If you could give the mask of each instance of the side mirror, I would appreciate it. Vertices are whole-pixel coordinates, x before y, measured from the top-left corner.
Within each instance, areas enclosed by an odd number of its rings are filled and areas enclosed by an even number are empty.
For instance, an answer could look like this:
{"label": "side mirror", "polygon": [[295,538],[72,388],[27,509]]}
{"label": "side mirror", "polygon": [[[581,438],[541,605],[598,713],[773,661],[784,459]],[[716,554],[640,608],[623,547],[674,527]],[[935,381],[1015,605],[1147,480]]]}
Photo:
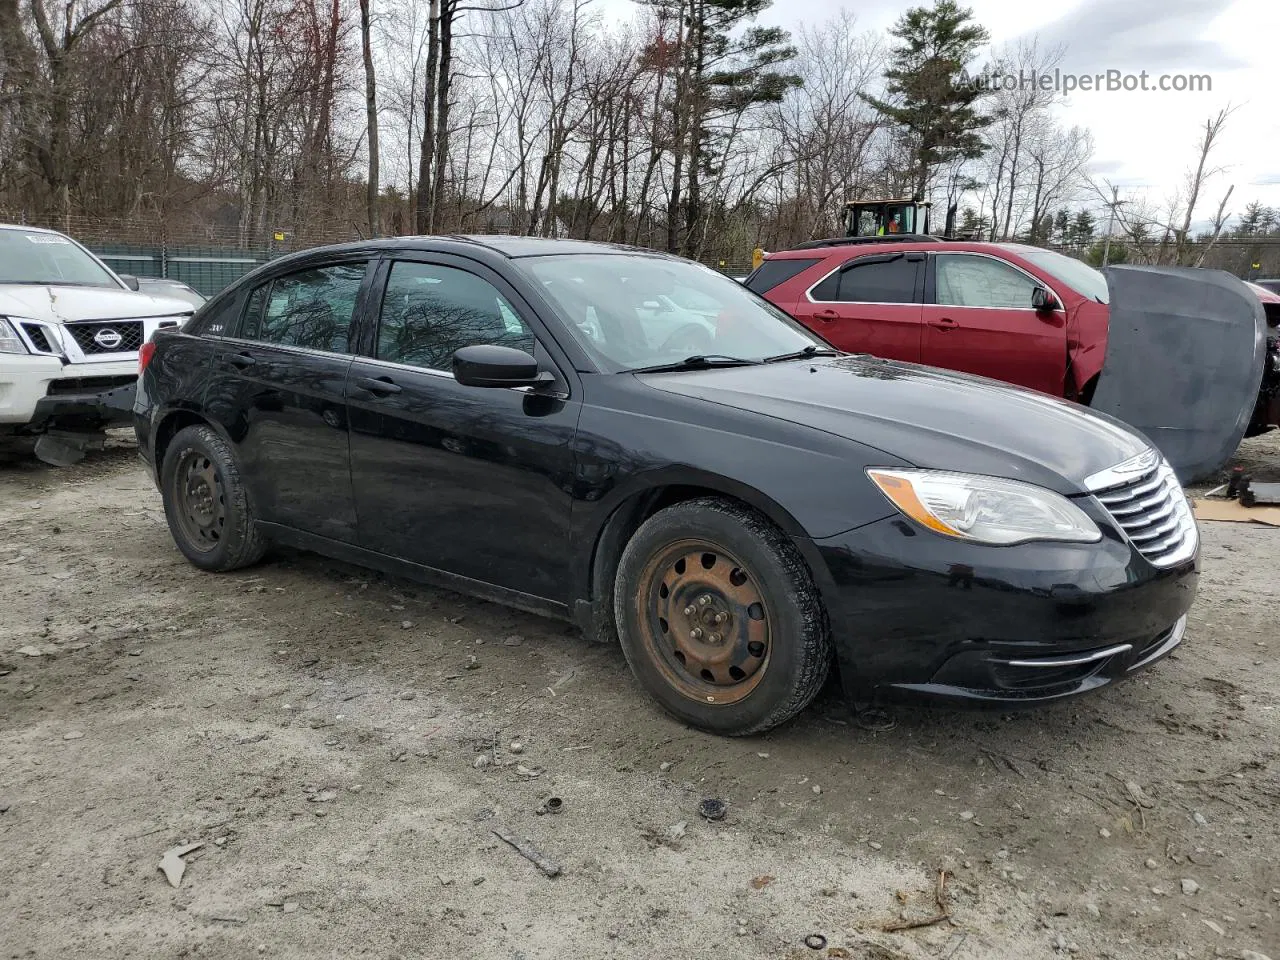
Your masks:
{"label": "side mirror", "polygon": [[1038,286],[1033,289],[1032,296],[1032,305],[1035,310],[1040,313],[1050,313],[1061,308],[1060,304],[1054,296],[1045,287]]}
{"label": "side mirror", "polygon": [[465,386],[496,388],[504,388],[534,386],[553,382],[553,375],[548,372],[540,372],[535,358],[520,349],[495,345],[475,345],[461,348],[454,353],[452,359],[452,371],[457,382]]}
{"label": "side mirror", "polygon": [[136,292],[140,290],[140,284],[138,279],[135,275],[119,274],[119,278],[125,283],[128,288]]}

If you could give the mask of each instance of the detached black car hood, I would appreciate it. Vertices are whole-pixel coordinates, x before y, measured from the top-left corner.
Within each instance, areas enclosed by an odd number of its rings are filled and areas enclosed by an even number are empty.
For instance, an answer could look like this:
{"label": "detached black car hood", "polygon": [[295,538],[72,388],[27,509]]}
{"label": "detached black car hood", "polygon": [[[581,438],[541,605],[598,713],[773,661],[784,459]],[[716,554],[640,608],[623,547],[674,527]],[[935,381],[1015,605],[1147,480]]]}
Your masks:
{"label": "detached black car hood", "polygon": [[1161,449],[1183,483],[1209,476],[1228,462],[1244,436],[1257,403],[1266,357],[1266,317],[1261,301],[1242,281],[1222,271],[1193,268],[1120,266],[1106,270],[1110,301],[1108,337],[1104,363],[1090,406],[1113,415],[1141,430]]}
{"label": "detached black car hood", "polygon": [[885,465],[910,465],[1019,479],[1071,495],[1085,492],[1084,479],[1142,453],[1150,444],[1117,421],[1051,397],[976,377],[858,355],[769,364],[639,376],[654,388],[800,424],[885,451]]}

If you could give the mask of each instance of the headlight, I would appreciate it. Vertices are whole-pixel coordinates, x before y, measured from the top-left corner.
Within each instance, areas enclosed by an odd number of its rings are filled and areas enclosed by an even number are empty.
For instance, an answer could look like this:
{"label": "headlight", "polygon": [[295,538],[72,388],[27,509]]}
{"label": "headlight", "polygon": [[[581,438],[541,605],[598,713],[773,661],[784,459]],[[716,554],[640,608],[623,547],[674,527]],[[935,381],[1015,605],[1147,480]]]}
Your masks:
{"label": "headlight", "polygon": [[28,350],[17,334],[14,328],[7,320],[0,318],[0,353],[9,354],[28,354]]}
{"label": "headlight", "polygon": [[1094,522],[1073,503],[1053,491],[1018,481],[959,473],[916,470],[867,469],[867,474],[899,511],[926,528],[950,537],[992,545],[1009,545],[1037,540],[1080,542],[1097,542],[1102,535]]}

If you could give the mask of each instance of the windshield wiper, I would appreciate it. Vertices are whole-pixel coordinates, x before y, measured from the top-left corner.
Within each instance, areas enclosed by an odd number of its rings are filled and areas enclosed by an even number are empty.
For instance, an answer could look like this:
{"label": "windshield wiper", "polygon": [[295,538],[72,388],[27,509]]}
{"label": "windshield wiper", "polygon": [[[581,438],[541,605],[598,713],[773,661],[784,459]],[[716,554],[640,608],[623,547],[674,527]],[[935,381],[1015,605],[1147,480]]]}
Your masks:
{"label": "windshield wiper", "polygon": [[765,358],[762,362],[770,363],[809,358],[815,356],[840,356],[840,351],[833,348],[810,345],[798,351],[778,355]]}
{"label": "windshield wiper", "polygon": [[679,371],[707,369],[715,367],[727,367],[749,365],[759,365],[761,361],[716,354],[690,356],[678,362],[650,366],[632,369],[630,373],[675,372]]}

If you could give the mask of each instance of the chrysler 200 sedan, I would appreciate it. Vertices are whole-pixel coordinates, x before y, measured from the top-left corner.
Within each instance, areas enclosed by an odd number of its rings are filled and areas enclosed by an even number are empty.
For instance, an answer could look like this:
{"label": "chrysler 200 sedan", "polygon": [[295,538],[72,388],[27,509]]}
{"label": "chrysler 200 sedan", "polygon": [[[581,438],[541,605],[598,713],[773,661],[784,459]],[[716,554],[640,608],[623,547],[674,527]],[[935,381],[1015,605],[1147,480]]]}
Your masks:
{"label": "chrysler 200 sedan", "polygon": [[[559,240],[443,237],[391,239],[318,249],[272,261],[211,300],[181,330],[159,330],[144,349],[134,418],[142,454],[152,467],[176,545],[198,568],[224,572],[256,562],[272,542],[304,549],[576,622],[593,638],[618,640],[640,686],[677,718],[712,732],[739,735],[766,730],[796,715],[814,698],[834,661],[851,700],[905,692],[969,702],[1038,703],[1106,686],[1159,659],[1181,642],[1198,577],[1197,528],[1177,479],[1151,443],[1114,421],[1046,396],[973,377],[841,353],[747,289],[699,265],[643,250]],[[690,330],[645,327],[662,297],[713,306],[709,345],[690,355]]]}

